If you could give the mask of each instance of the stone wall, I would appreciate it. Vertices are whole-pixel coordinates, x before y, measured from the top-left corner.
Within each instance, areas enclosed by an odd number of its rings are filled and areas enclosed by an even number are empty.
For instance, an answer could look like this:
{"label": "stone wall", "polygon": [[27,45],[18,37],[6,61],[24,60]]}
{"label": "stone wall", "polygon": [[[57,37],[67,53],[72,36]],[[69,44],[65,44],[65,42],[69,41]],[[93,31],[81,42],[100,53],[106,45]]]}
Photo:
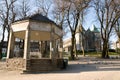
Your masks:
{"label": "stone wall", "polygon": [[6,65],[7,69],[12,70],[23,70],[23,69],[25,66],[25,60],[22,58],[10,58],[12,59],[7,59],[6,61]]}
{"label": "stone wall", "polygon": [[[27,60],[27,64],[26,61],[22,58],[10,58],[12,59],[7,59],[6,61],[6,65],[7,69],[12,70],[22,70],[26,72],[45,72],[59,70],[63,68],[63,59],[33,59]],[[25,66],[27,70],[23,70],[25,69]],[[28,65],[25,65],[26,64]]]}
{"label": "stone wall", "polygon": [[30,70],[28,71],[35,72],[45,72],[52,71],[59,70],[63,67],[63,63],[62,59],[58,59],[54,60],[50,59],[31,59],[30,62]]}

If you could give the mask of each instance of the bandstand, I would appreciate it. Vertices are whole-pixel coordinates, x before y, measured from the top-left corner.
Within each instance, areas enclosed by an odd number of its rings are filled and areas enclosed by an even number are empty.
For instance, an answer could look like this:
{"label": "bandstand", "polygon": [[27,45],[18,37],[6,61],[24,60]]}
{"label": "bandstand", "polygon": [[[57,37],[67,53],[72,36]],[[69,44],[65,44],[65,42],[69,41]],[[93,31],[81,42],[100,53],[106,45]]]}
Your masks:
{"label": "bandstand", "polygon": [[[34,15],[33,15],[24,19],[18,20],[13,23],[12,24],[10,30],[9,40],[7,54],[6,64],[8,69],[14,70],[19,69],[26,72],[44,72],[48,71],[59,70],[63,67],[62,50],[62,38],[61,40],[62,34],[62,29],[52,21],[46,17],[41,15],[42,14],[36,14]],[[22,41],[23,47],[22,51],[20,51],[17,55],[22,54],[22,56],[14,56],[16,55],[14,50],[15,50],[16,38],[17,38],[24,41],[23,43]],[[32,45],[37,45],[37,52],[34,46]],[[43,49],[46,47],[48,47],[46,51]],[[47,57],[44,57],[43,54],[44,56],[47,52]],[[47,43],[47,45],[44,44]]]}

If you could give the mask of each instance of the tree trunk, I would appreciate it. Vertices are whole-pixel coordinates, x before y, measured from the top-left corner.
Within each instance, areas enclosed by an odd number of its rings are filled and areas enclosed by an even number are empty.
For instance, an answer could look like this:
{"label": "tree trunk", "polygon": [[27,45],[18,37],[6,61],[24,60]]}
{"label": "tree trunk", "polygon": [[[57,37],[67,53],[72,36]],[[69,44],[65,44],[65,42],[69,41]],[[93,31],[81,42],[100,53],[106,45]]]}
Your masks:
{"label": "tree trunk", "polygon": [[2,46],[1,45],[2,43],[0,41],[0,60],[2,57]]}
{"label": "tree trunk", "polygon": [[[116,48],[118,49],[117,52],[119,55],[120,58],[120,49],[117,45],[116,43]],[[120,45],[120,37],[119,39],[119,47]]]}
{"label": "tree trunk", "polygon": [[108,51],[108,42],[106,41],[104,41],[103,45],[102,58],[109,58]]}
{"label": "tree trunk", "polygon": [[76,38],[74,38],[74,56],[77,57],[77,47],[76,42]]}
{"label": "tree trunk", "polygon": [[73,33],[72,36],[71,43],[72,41],[71,50],[71,59],[74,60],[75,60],[74,51],[73,52],[74,48],[74,44],[75,40],[74,42],[75,38],[75,35]]}
{"label": "tree trunk", "polygon": [[82,46],[81,45],[82,54],[83,52],[83,57],[85,57],[84,47]]}
{"label": "tree trunk", "polygon": [[84,46],[84,41],[81,39],[80,43],[82,52],[83,53],[83,57],[85,57]]}
{"label": "tree trunk", "polygon": [[2,39],[0,43],[0,59],[2,59],[2,51],[3,45],[5,34],[5,27],[3,25],[3,28]]}
{"label": "tree trunk", "polygon": [[8,45],[9,39],[10,29],[8,29],[11,27],[9,26],[7,27],[10,27],[6,30],[8,31],[7,41],[7,45],[6,50],[8,50]]}

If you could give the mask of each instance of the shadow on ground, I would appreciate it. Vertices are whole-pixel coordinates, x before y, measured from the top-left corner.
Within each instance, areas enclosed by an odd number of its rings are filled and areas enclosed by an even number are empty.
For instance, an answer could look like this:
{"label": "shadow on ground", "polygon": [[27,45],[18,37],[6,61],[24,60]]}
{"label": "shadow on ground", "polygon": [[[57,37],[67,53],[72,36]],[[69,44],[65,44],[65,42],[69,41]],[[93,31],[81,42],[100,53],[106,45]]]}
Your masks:
{"label": "shadow on ground", "polygon": [[[117,60],[112,59],[114,60],[108,60],[110,59],[106,60],[102,59],[97,59],[91,58],[93,59],[89,58],[84,58],[74,61],[69,61],[69,63],[66,69],[65,69],[58,71],[46,72],[46,74],[53,73],[78,73],[83,72],[98,71],[120,71],[120,60],[119,59]],[[0,70],[5,67],[5,62],[1,61],[3,62],[0,62]],[[44,74],[42,73],[28,73],[31,74]]]}
{"label": "shadow on ground", "polygon": [[[117,60],[112,59],[114,60],[106,59],[99,59],[101,60],[97,59],[93,59],[87,58],[88,59],[85,58],[83,59],[82,59],[74,61],[69,61],[69,63],[66,69],[60,70],[61,71],[56,71],[48,72],[48,74],[51,73],[76,73],[85,72],[89,72],[92,71],[90,72],[95,71],[120,71],[120,60],[117,59]],[[37,74],[41,74],[43,73],[39,73]],[[32,74],[34,74],[33,72]]]}
{"label": "shadow on ground", "polygon": [[82,72],[95,71],[118,71],[119,70],[120,72],[120,64],[119,66],[117,65],[118,66],[107,64],[106,65],[100,64],[69,64],[69,65],[66,70],[58,71],[58,73],[78,73]]}
{"label": "shadow on ground", "polygon": [[93,60],[89,59],[84,59],[82,60],[74,61],[70,61],[68,66],[67,69],[60,71],[57,72],[60,73],[78,73],[82,72],[97,71],[120,71],[120,60],[118,59],[116,60],[112,59],[114,60],[109,59],[105,60],[106,59],[91,59]]}

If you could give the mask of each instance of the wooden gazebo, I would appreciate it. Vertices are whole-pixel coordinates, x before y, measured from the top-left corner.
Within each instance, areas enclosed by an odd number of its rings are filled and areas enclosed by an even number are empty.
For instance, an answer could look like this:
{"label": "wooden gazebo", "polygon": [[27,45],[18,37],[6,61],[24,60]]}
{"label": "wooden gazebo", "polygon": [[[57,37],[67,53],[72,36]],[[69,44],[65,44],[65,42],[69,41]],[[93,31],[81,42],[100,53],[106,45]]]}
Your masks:
{"label": "wooden gazebo", "polygon": [[[46,17],[41,15],[42,14],[36,14],[34,15],[24,19],[19,20],[13,23],[11,26],[9,38],[8,48],[7,53],[7,61],[6,59],[7,64],[7,68],[10,69],[14,70],[16,69],[20,69],[24,71],[38,71],[40,72],[56,70],[61,69],[63,67],[62,50],[62,44],[61,46],[62,40],[61,41],[62,33],[62,29],[52,21]],[[37,58],[31,58],[30,51],[30,43],[35,41],[39,41],[38,42],[44,41],[48,41],[49,45],[49,57],[47,58],[41,58],[43,57]],[[23,56],[21,57],[14,57],[14,53],[15,43],[16,43],[15,38],[23,39],[24,41],[24,48],[21,54],[23,54]],[[42,51],[42,47],[41,50],[39,51]],[[42,54],[44,53],[39,52]]]}

